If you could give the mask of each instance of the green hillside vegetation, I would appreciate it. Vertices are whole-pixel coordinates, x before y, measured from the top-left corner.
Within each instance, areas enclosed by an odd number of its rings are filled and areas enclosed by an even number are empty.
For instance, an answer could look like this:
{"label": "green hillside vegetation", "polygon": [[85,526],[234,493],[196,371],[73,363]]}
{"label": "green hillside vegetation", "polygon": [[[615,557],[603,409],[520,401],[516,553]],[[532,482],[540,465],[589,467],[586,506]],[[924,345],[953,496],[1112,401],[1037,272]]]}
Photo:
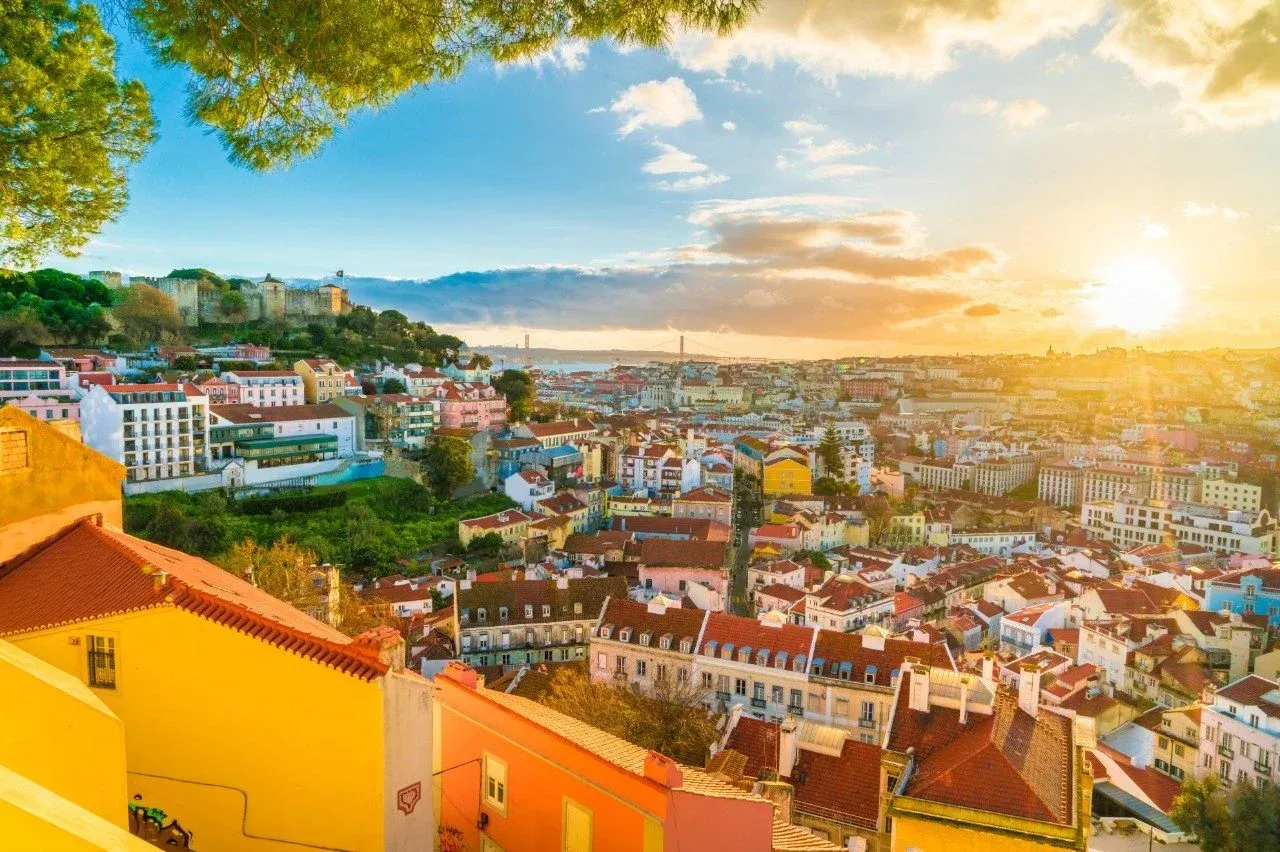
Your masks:
{"label": "green hillside vegetation", "polygon": [[323,487],[265,497],[230,500],[220,492],[193,494],[174,492],[132,496],[125,499],[125,527],[128,532],[171,547],[219,561],[238,543],[250,538],[265,547],[286,537],[325,560],[374,578],[399,570],[398,560],[415,560],[434,547],[455,548],[459,519],[477,517],[512,508],[515,504],[502,494],[488,494],[460,502],[435,502],[428,490],[409,480],[383,477],[339,486]]}
{"label": "green hillside vegetation", "polygon": [[107,315],[114,302],[114,292],[102,283],[54,269],[42,269],[30,272],[0,271],[0,353],[19,346],[98,340],[107,334],[111,326]]}

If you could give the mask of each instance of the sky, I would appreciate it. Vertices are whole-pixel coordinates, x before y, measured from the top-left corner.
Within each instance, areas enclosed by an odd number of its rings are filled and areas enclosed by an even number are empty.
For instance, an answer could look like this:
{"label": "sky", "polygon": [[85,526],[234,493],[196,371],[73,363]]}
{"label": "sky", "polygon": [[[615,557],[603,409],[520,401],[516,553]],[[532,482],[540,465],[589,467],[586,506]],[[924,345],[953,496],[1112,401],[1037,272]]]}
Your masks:
{"label": "sky", "polygon": [[473,66],[458,80],[413,92],[380,111],[361,114],[316,157],[282,172],[254,173],[229,163],[216,138],[183,120],[184,74],[154,64],[139,44],[121,36],[120,71],[149,85],[160,138],[132,173],[129,208],[76,258],[48,258],[50,265],[155,275],[177,267],[206,267],[227,275],[316,280],[344,269],[354,301],[404,312],[477,345],[531,343],[556,348],[649,348],[686,334],[692,351],[724,355],[808,358],[912,353],[1087,351],[1110,345],[1180,348],[1277,345],[1280,318],[1280,0],[768,0],[748,27],[724,39],[680,32],[666,50],[621,50],[608,43],[565,43],[535,63]]}

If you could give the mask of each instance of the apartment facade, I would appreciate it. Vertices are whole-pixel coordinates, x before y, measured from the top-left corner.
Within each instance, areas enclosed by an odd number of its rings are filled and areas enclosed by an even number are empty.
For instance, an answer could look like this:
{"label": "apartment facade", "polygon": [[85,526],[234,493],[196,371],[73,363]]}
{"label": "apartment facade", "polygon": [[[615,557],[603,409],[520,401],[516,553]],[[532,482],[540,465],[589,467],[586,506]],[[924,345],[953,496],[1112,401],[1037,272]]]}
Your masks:
{"label": "apartment facade", "polygon": [[352,380],[349,373],[334,361],[327,359],[302,359],[293,364],[293,368],[303,381],[305,402],[311,404],[327,402],[336,397],[346,395],[349,391],[349,385]]}
{"label": "apartment facade", "polygon": [[434,389],[434,394],[440,402],[440,425],[449,428],[471,429],[478,431],[499,429],[507,423],[507,400],[491,386],[464,382],[447,382]]}
{"label": "apartment facade", "polygon": [[1123,547],[1164,542],[1167,538],[1181,543],[1198,545],[1215,550],[1251,554],[1274,554],[1276,550],[1276,521],[1266,509],[1255,512],[1239,511],[1201,504],[1179,503],[1121,496],[1117,501],[1086,501],[1081,508],[1081,524],[1093,534]]}
{"label": "apartment facade", "polygon": [[627,598],[626,578],[620,577],[562,578],[547,580],[460,581],[454,599],[453,628],[457,638],[459,659],[470,665],[495,665],[514,666],[581,659],[585,657],[591,632],[607,600],[611,598]]}
{"label": "apartment facade", "polygon": [[1227,785],[1246,780],[1255,784],[1275,784],[1280,774],[1280,683],[1256,675],[1249,675],[1217,690],[1212,699],[1201,711],[1201,762],[1197,771],[1198,776],[1216,775]]}
{"label": "apartment facade", "polygon": [[1083,468],[1064,462],[1042,465],[1038,477],[1038,499],[1058,507],[1068,508],[1080,505],[1082,496],[1085,473]]}
{"label": "apartment facade", "polygon": [[86,444],[125,466],[127,482],[143,482],[192,476],[205,471],[209,463],[208,433],[209,409],[206,396],[192,384],[123,384],[119,385],[93,385],[81,402],[81,430]]}
{"label": "apartment facade", "polygon": [[230,371],[220,374],[223,380],[237,386],[236,398],[235,402],[263,407],[269,407],[303,405],[305,398],[305,392],[302,376],[292,371],[255,370],[251,371]]}
{"label": "apartment facade", "polygon": [[1223,479],[1207,479],[1202,482],[1199,502],[1209,505],[1218,506],[1233,510],[1255,512],[1260,511],[1262,504],[1262,490],[1261,486],[1239,481]]}
{"label": "apartment facade", "polygon": [[210,407],[210,446],[213,459],[239,458],[265,468],[352,457],[356,449],[356,416],[332,403],[266,407],[242,404]]}
{"label": "apartment facade", "polygon": [[1086,470],[1081,498],[1081,502],[1115,501],[1124,496],[1143,498],[1149,496],[1151,488],[1151,478],[1149,474],[1126,467],[1114,465],[1100,465]]}

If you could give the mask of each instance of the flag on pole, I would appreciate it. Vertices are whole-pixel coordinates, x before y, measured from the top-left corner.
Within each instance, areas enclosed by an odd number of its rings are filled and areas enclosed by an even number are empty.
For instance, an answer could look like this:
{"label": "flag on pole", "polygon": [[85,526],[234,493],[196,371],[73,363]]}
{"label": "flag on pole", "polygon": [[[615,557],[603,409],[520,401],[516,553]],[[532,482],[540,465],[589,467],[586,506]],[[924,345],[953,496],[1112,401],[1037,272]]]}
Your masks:
{"label": "flag on pole", "polygon": [[344,276],[344,270],[339,268],[336,272],[336,277],[339,278],[343,278]]}

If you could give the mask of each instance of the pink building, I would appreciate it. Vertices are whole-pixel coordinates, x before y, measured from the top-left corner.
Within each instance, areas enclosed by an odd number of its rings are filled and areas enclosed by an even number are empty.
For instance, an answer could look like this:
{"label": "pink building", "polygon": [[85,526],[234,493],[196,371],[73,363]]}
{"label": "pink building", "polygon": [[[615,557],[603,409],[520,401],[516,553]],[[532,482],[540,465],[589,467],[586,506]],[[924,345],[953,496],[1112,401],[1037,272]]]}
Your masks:
{"label": "pink building", "polygon": [[236,370],[223,372],[221,378],[238,386],[238,402],[263,407],[295,406],[304,404],[304,386],[302,376],[292,371],[278,370]]}
{"label": "pink building", "polygon": [[218,377],[210,377],[197,383],[201,390],[205,392],[211,405],[237,404],[241,402],[240,385],[226,381]]}
{"label": "pink building", "polygon": [[79,420],[79,403],[68,398],[62,399],[32,395],[24,398],[10,398],[7,404],[16,406],[37,419],[46,421],[55,420]]}
{"label": "pink building", "polygon": [[447,382],[434,389],[435,397],[440,400],[440,418],[439,425],[448,428],[461,428],[479,430],[494,430],[502,428],[507,422],[507,401],[490,385],[465,382]]}

